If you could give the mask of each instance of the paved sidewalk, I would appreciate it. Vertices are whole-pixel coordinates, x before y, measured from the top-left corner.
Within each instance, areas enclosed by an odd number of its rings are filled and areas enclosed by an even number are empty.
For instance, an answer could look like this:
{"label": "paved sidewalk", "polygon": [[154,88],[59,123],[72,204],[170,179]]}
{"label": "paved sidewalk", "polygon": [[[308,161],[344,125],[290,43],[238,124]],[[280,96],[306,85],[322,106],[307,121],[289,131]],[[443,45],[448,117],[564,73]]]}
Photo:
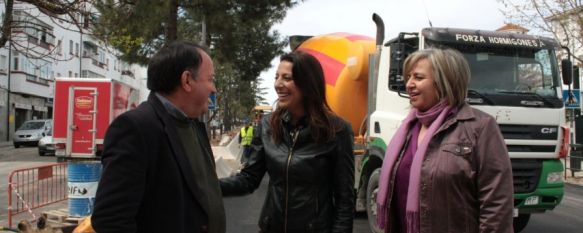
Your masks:
{"label": "paved sidewalk", "polygon": [[570,170],[569,170],[565,172],[565,183],[576,185],[582,187],[583,187],[583,171],[581,171],[575,172],[575,177],[573,177]]}
{"label": "paved sidewalk", "polygon": [[565,183],[567,183],[583,187],[583,171],[577,171],[573,173],[573,172],[570,171],[572,170],[566,169],[570,167],[570,162],[569,158],[565,159],[560,160],[563,162],[563,166],[566,170],[564,173]]}
{"label": "paved sidewalk", "polygon": [[0,141],[0,148],[8,147],[13,145],[12,142],[13,141]]}

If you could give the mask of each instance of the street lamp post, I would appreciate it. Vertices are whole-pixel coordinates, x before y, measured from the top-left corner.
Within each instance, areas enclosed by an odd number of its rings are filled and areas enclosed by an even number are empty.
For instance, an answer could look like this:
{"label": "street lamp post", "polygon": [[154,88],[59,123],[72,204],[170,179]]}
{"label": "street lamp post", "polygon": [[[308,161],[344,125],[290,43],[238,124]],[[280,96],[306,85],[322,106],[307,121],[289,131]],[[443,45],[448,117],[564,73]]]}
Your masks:
{"label": "street lamp post", "polygon": [[11,106],[10,102],[11,88],[11,42],[11,36],[9,36],[8,45],[8,57],[7,78],[7,100],[6,105],[7,109],[6,120],[6,141],[10,141],[10,110]]}

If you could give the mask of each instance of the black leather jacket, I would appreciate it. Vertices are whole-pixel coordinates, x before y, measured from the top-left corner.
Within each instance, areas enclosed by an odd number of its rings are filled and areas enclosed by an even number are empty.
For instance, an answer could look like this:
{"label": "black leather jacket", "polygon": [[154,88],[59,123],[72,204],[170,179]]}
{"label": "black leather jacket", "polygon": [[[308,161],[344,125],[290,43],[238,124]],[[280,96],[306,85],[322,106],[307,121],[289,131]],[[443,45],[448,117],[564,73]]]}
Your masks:
{"label": "black leather jacket", "polygon": [[352,232],[355,200],[354,185],[353,133],[350,125],[336,116],[334,121],[341,121],[343,127],[333,140],[323,143],[315,143],[311,135],[310,128],[300,122],[298,127],[292,127],[287,124],[289,117],[284,117],[284,135],[282,143],[276,144],[272,141],[268,123],[269,117],[265,116],[257,128],[251,144],[253,150],[251,156],[255,160],[237,175],[221,180],[221,188],[224,196],[242,195],[252,193],[260,184],[265,172],[269,173],[270,179],[266,197],[259,221],[261,232],[293,233],[298,232],[328,232],[347,233]]}

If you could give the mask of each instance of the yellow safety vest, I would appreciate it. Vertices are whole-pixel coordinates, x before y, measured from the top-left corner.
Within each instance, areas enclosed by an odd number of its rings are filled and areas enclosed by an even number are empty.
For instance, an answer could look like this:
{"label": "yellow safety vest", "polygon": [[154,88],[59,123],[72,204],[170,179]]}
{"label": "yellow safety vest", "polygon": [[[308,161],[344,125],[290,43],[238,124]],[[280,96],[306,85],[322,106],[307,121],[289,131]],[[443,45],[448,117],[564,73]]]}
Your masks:
{"label": "yellow safety vest", "polygon": [[247,130],[248,131],[245,131],[245,127],[241,128],[241,136],[242,140],[241,141],[241,145],[250,145],[253,135],[253,127],[251,126],[249,126]]}

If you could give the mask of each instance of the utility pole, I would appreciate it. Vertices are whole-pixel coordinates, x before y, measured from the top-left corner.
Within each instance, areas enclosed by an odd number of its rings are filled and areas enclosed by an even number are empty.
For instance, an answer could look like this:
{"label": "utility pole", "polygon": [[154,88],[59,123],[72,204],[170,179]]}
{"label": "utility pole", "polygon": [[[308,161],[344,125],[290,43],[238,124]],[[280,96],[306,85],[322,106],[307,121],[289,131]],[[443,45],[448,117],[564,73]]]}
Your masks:
{"label": "utility pole", "polygon": [[77,77],[81,78],[82,76],[82,70],[83,52],[83,31],[82,27],[78,27],[80,28],[80,34],[79,51],[79,76]]}
{"label": "utility pole", "polygon": [[11,85],[11,45],[12,47],[11,40],[11,34],[10,32],[8,43],[8,57],[7,78],[7,100],[6,105],[7,109],[6,118],[6,141],[10,141],[10,117],[11,117],[10,113],[11,103],[10,105]]}
{"label": "utility pole", "polygon": [[[80,37],[79,48],[79,73],[78,77],[81,78],[82,78],[82,70],[83,56],[84,58],[83,51],[84,44],[83,41],[83,29],[87,20],[88,14],[84,14],[86,13],[85,6],[85,4],[82,5],[83,9],[81,14],[80,21],[80,25],[78,25]],[[88,73],[87,71],[87,76],[89,76]],[[89,77],[84,77],[87,78]]]}

